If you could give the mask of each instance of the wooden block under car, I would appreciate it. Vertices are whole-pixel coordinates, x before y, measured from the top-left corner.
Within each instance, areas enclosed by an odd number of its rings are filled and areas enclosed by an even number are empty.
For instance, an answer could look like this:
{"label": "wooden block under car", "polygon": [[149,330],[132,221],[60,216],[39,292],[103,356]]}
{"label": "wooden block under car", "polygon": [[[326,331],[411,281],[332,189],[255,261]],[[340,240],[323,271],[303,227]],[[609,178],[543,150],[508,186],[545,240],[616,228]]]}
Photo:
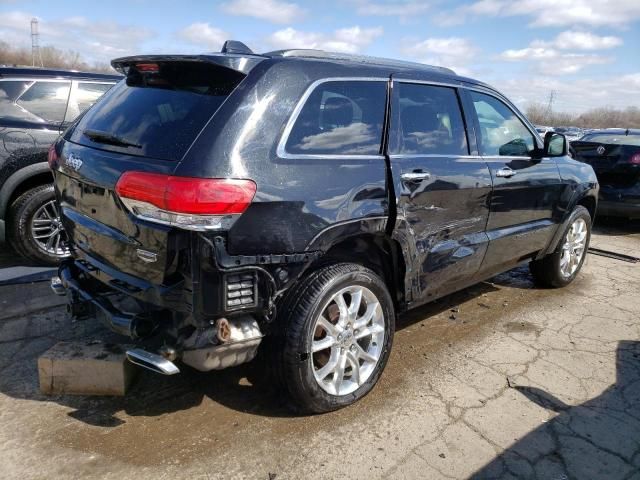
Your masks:
{"label": "wooden block under car", "polygon": [[38,364],[40,391],[45,394],[100,395],[121,396],[125,395],[127,390],[139,370],[126,359],[125,351],[133,346],[127,345],[117,345],[98,342],[60,342],[39,357]]}

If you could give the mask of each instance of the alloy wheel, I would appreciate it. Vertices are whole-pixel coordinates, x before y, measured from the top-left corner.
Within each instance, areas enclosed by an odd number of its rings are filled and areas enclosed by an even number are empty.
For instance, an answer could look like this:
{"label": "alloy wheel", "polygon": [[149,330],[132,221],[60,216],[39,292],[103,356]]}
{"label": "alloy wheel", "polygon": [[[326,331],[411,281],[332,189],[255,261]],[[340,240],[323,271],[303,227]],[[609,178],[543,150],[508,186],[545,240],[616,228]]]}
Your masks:
{"label": "alloy wheel", "polygon": [[31,220],[30,231],[33,239],[38,247],[48,254],[59,257],[63,257],[69,254],[65,233],[61,221],[58,209],[56,202],[52,200],[47,202],[37,209]]}
{"label": "alloy wheel", "polygon": [[570,277],[576,272],[585,253],[588,230],[586,222],[583,218],[578,218],[573,223],[566,234],[564,243],[562,247],[562,252],[560,260],[560,273],[566,278]]}
{"label": "alloy wheel", "polygon": [[310,360],[317,383],[327,393],[338,396],[350,394],[359,388],[373,373],[381,357],[385,338],[385,318],[379,301],[372,291],[362,286],[349,286],[335,293],[324,306],[314,325]]}

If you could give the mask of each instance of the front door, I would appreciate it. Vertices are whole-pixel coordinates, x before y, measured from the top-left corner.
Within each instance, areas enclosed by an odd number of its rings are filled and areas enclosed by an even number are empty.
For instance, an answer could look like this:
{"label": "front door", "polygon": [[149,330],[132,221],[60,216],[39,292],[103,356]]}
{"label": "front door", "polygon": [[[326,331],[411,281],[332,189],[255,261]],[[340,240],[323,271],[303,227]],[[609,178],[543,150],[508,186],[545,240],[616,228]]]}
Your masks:
{"label": "front door", "polygon": [[493,183],[493,188],[487,232],[490,242],[482,269],[499,271],[505,266],[525,259],[547,246],[550,239],[557,227],[556,211],[562,187],[559,172],[554,159],[539,156],[540,148],[533,133],[506,102],[490,94],[472,90],[467,90],[472,119],[475,125],[478,148],[490,169]]}
{"label": "front door", "polygon": [[469,142],[461,110],[459,94],[456,88],[394,79],[392,91],[391,114],[388,148],[397,205],[397,218],[394,235],[404,247],[410,291],[406,292],[414,305],[426,302],[451,290],[478,272],[488,244],[485,228],[488,218],[488,203],[491,191],[491,179],[489,169],[482,158],[469,150]]}

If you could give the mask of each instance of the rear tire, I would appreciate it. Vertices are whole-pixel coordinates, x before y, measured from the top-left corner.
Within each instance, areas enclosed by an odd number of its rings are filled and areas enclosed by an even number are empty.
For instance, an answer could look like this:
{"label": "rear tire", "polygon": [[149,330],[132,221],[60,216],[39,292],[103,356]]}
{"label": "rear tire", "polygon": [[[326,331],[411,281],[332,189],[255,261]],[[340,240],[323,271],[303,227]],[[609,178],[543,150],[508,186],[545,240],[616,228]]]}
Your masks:
{"label": "rear tire", "polygon": [[[7,226],[7,238],[9,242],[18,253],[25,258],[38,263],[49,265],[56,265],[69,254],[64,243],[66,239],[61,226],[55,199],[54,189],[53,185],[42,185],[26,191],[13,202],[9,208]],[[49,248],[46,244],[51,239]]]}
{"label": "rear tire", "polygon": [[365,396],[376,384],[387,362],[391,348],[395,326],[395,316],[392,299],[383,280],[372,271],[360,265],[349,263],[341,263],[324,267],[310,274],[290,291],[282,304],[271,339],[271,364],[276,382],[288,398],[289,407],[301,413],[323,413],[346,407]]}
{"label": "rear tire", "polygon": [[557,288],[566,286],[574,280],[580,271],[585,260],[590,240],[592,221],[588,210],[582,206],[578,206],[572,211],[559,243],[555,251],[541,259],[530,262],[529,267],[536,285],[548,288]]}

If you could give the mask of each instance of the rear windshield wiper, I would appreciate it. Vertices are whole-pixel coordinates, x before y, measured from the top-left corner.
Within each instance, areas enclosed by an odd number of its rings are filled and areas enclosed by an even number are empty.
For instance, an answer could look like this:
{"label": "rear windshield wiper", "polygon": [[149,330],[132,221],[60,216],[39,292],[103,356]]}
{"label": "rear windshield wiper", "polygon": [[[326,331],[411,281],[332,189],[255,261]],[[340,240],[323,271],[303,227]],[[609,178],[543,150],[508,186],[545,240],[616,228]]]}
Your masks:
{"label": "rear windshield wiper", "polygon": [[107,144],[115,146],[127,147],[142,148],[142,146],[128,141],[120,138],[114,135],[105,132],[94,130],[83,130],[83,135],[87,137],[94,142]]}

